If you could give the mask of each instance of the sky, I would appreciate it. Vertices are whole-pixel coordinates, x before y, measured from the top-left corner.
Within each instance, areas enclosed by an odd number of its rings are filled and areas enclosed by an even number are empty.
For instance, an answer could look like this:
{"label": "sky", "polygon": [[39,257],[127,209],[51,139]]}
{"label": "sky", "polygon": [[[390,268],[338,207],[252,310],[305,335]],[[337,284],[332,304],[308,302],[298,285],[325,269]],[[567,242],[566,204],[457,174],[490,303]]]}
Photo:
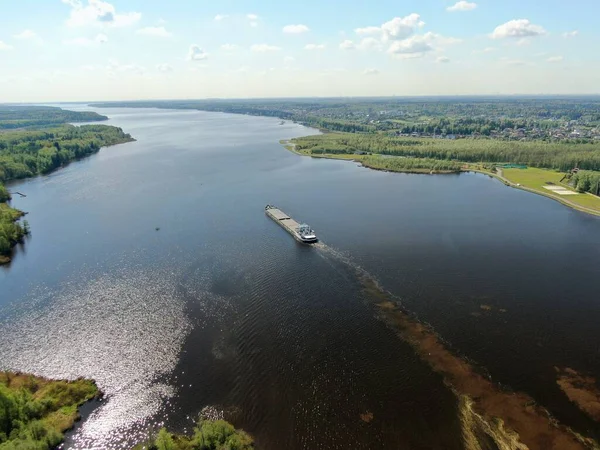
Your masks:
{"label": "sky", "polygon": [[33,102],[162,99],[371,96],[549,94],[599,94],[600,50],[600,0],[353,0],[253,1],[231,0],[0,0],[0,102]]}

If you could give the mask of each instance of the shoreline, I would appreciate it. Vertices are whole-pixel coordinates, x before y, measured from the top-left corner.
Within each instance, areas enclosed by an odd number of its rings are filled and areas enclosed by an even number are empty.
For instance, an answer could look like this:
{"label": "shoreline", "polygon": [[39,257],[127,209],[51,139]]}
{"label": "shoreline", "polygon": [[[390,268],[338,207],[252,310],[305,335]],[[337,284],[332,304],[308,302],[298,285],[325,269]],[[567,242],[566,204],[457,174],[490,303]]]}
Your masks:
{"label": "shoreline", "polygon": [[[600,211],[577,204],[559,196],[537,190],[511,181],[500,174],[473,167],[469,167],[458,171],[431,171],[427,169],[420,170],[416,169],[410,170],[397,170],[381,169],[369,166],[362,163],[360,158],[355,158],[360,155],[341,154],[340,156],[334,154],[310,155],[300,152],[295,149],[295,144],[290,140],[281,140],[280,143],[285,149],[299,156],[309,157],[317,159],[324,159],[348,161],[358,163],[363,167],[373,170],[395,173],[402,173],[426,175],[446,175],[472,172],[490,176],[501,182],[505,185],[512,188],[518,189],[549,198],[575,210],[595,216],[600,217]],[[349,156],[348,158],[342,156]]]}

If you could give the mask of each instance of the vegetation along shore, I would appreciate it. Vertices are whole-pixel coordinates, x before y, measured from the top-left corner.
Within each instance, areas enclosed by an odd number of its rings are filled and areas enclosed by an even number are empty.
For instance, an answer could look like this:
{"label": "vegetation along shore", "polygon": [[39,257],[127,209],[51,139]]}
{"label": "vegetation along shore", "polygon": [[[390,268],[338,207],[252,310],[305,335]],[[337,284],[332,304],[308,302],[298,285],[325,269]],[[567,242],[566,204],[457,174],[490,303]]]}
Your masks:
{"label": "vegetation along shore", "polygon": [[[275,117],[300,123],[320,130],[325,134],[294,139],[285,146],[301,155],[326,158],[355,160],[372,169],[400,172],[437,174],[476,171],[489,174],[512,186],[555,199],[570,207],[592,214],[600,214],[600,98],[596,96],[531,97],[501,97],[314,98],[278,100],[197,100],[121,102],[100,104],[96,106],[149,107],[198,110]],[[520,172],[503,168],[521,166]]]}
{"label": "vegetation along shore", "polygon": [[97,152],[103,147],[133,141],[132,137],[116,127],[103,125],[90,125],[74,126],[67,122],[84,122],[105,120],[108,118],[97,113],[66,111],[55,107],[21,106],[0,106],[0,264],[9,263],[12,249],[29,231],[29,226],[26,221],[18,222],[24,213],[8,206],[11,195],[3,183],[13,180],[26,178],[49,173],[72,162]]}
{"label": "vegetation along shore", "polygon": [[72,428],[75,422],[79,419],[78,408],[84,403],[99,396],[100,392],[93,381],[82,379],[71,381],[60,380],[55,381],[31,375],[11,372],[0,372],[0,449],[4,450],[21,449],[47,450],[55,448],[62,442],[64,432]]}

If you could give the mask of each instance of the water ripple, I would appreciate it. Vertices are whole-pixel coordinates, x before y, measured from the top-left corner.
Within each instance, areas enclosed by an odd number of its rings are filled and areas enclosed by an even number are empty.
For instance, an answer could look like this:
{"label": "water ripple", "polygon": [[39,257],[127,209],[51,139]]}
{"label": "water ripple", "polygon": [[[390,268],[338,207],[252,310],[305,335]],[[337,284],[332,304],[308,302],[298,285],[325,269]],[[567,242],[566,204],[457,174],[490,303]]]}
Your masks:
{"label": "water ripple", "polygon": [[29,299],[23,301],[32,307],[21,306],[21,313],[9,323],[0,323],[0,367],[28,372],[54,378],[68,378],[87,377],[95,380],[107,398],[68,440],[69,447],[74,449],[119,448],[124,439],[130,440],[136,434],[143,436],[149,420],[174,393],[174,388],[164,381],[176,365],[181,346],[191,326],[185,315],[183,302],[175,296],[176,282],[175,274],[162,270],[150,270],[124,269],[80,283],[70,282],[59,293],[40,289]]}

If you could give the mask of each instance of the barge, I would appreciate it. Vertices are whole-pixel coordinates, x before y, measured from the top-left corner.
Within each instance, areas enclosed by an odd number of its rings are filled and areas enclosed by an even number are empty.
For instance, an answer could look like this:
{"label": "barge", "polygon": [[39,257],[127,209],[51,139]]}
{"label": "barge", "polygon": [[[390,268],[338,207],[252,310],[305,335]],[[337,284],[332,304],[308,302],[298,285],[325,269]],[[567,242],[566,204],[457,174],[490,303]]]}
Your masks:
{"label": "barge", "polygon": [[285,213],[273,205],[267,205],[265,208],[265,212],[268,216],[282,227],[289,233],[299,242],[306,244],[310,244],[318,242],[318,239],[314,232],[309,225],[303,223],[299,224],[293,219]]}

